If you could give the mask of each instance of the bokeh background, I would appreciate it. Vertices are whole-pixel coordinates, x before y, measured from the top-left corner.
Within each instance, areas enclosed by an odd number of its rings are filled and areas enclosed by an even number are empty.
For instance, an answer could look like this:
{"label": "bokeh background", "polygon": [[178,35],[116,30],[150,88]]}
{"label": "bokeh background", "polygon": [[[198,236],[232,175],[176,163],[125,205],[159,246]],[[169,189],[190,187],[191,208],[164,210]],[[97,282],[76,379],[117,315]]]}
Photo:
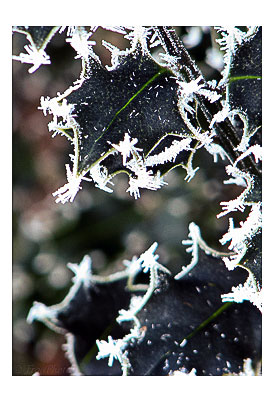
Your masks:
{"label": "bokeh background", "polygon": [[[188,237],[188,226],[191,221],[199,224],[203,236],[210,246],[222,250],[219,240],[228,228],[228,217],[215,219],[221,208],[219,203],[236,197],[241,192],[237,186],[222,184],[227,178],[224,170],[225,162],[213,163],[213,157],[203,150],[199,151],[194,160],[194,167],[201,166],[196,175],[188,184],[184,179],[186,171],[177,167],[165,177],[168,184],[158,191],[142,190],[140,199],[134,200],[126,191],[128,185],[125,175],[118,175],[115,179],[114,191],[111,195],[96,188],[90,183],[83,181],[83,188],[77,195],[74,203],[56,204],[52,193],[66,182],[65,166],[73,149],[64,136],[51,137],[47,125],[51,119],[39,110],[41,96],[55,97],[58,92],[62,93],[79,78],[81,70],[81,59],[75,59],[76,52],[66,41],[66,32],[53,37],[45,50],[51,59],[51,65],[42,66],[33,74],[28,73],[29,65],[13,61],[13,375],[20,376],[31,375],[37,372],[45,376],[68,375],[68,362],[62,349],[64,337],[53,332],[37,321],[30,326],[25,320],[34,300],[50,305],[58,303],[65,297],[71,285],[72,272],[65,266],[68,262],[79,263],[86,253],[92,257],[94,272],[101,275],[123,269],[122,261],[145,251],[154,241],[158,242],[159,261],[175,274],[191,259],[180,242]],[[176,27],[186,46],[208,80],[221,78],[222,59],[215,41],[215,32],[209,27]],[[101,58],[103,66],[110,63],[110,53],[100,43],[103,38],[122,48],[128,45],[121,35],[99,28],[93,36],[98,44],[95,50]],[[18,55],[28,43],[24,34],[13,33],[13,54]],[[245,219],[237,213],[233,216],[235,222]]]}

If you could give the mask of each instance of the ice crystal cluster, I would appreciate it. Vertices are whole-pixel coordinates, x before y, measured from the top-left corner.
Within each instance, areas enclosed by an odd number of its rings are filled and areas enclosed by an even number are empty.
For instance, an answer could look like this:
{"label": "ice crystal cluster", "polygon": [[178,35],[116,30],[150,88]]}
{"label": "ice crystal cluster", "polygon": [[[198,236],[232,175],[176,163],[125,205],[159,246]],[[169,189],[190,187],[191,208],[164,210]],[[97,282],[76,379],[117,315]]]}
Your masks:
{"label": "ice crystal cluster", "polygon": [[[190,256],[190,263],[180,268],[175,276],[159,262],[156,242],[141,255],[124,262],[124,269],[104,277],[92,274],[92,260],[87,254],[79,264],[67,264],[74,275],[70,292],[61,303],[50,307],[35,302],[28,315],[27,321],[40,320],[51,328],[66,335],[67,343],[65,349],[72,366],[71,373],[77,375],[255,375],[261,362],[261,202],[261,27],[210,27],[216,38],[211,54],[211,64],[219,67],[222,79],[218,82],[206,80],[187,50],[200,41],[206,27],[187,28],[187,34],[180,38],[172,27],[100,27],[125,37],[129,46],[123,50],[105,40],[101,43],[111,53],[111,65],[104,66],[94,49],[96,42],[94,35],[99,27],[38,27],[16,26],[13,31],[26,35],[30,43],[21,54],[13,59],[32,65],[28,73],[33,73],[43,64],[51,64],[46,47],[53,36],[66,32],[66,40],[76,52],[76,57],[82,60],[82,69],[79,79],[62,94],[58,93],[55,98],[41,96],[39,110],[52,117],[48,127],[53,136],[64,135],[74,147],[71,162],[65,166],[67,182],[53,193],[56,203],[74,202],[85,181],[108,193],[113,191],[113,177],[120,173],[128,175],[127,193],[136,199],[142,196],[144,189],[157,191],[167,184],[164,176],[174,168],[184,168],[187,182],[194,177],[200,166],[193,166],[195,154],[204,149],[213,156],[213,164],[222,159],[228,179],[222,184],[240,186],[241,192],[235,199],[222,201],[217,219],[228,215],[228,230],[219,241],[229,249],[225,252],[211,249],[202,238],[199,226],[192,221],[189,226],[189,238],[182,242]],[[243,221],[236,225],[233,215],[237,211],[243,213]],[[107,335],[105,330],[114,321]]]}

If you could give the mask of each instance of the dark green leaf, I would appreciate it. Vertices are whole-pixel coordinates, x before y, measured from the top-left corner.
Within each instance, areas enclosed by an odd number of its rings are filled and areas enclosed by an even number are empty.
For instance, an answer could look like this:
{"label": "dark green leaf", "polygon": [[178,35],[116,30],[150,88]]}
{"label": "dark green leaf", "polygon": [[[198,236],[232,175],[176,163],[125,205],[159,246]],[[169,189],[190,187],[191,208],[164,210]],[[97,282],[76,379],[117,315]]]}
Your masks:
{"label": "dark green leaf", "polygon": [[[175,78],[169,70],[163,69],[150,57],[142,51],[141,46],[137,46],[136,50],[124,56],[120,57],[118,66],[110,71],[105,70],[96,60],[91,58],[85,69],[86,73],[85,78],[81,86],[70,93],[66,98],[69,103],[74,105],[73,115],[79,128],[77,134],[79,145],[79,156],[78,173],[85,172],[112,148],[111,144],[117,144],[124,139],[125,133],[129,134],[131,138],[138,138],[137,147],[143,149],[143,154],[147,155],[154,146],[159,143],[154,150],[155,153],[162,151],[171,141],[180,138],[172,134],[188,134],[188,130],[181,117],[177,107],[177,86]],[[110,174],[119,170],[125,170],[121,160],[112,155],[106,162]],[[184,151],[182,156],[175,161],[174,165],[187,161],[189,153]]]}
{"label": "dark green leaf", "polygon": [[262,55],[262,31],[260,27],[256,34],[248,40],[243,42],[241,46],[237,50],[234,56],[230,71],[229,82],[229,101],[232,109],[238,109],[247,114],[250,128],[253,130],[262,125]]}
{"label": "dark green leaf", "polygon": [[[130,375],[167,375],[169,372],[183,368],[189,373],[195,367],[197,375],[219,375],[242,371],[244,358],[260,359],[261,349],[261,315],[257,308],[250,303],[246,302],[241,304],[228,303],[222,304],[220,294],[229,292],[231,288],[245,281],[247,274],[242,268],[229,272],[221,260],[202,254],[199,262],[188,275],[177,281],[166,275],[161,275],[159,286],[138,316],[142,326],[146,331],[142,342],[138,341],[129,346],[128,355],[131,365]],[[185,338],[187,342],[183,347],[179,346]]]}

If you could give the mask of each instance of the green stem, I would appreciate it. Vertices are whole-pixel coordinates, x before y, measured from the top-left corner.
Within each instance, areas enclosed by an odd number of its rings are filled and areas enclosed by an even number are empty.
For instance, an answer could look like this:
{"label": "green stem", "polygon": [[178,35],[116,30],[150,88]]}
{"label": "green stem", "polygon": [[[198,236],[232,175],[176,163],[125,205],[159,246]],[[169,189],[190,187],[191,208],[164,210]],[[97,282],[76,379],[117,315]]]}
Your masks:
{"label": "green stem", "polygon": [[230,84],[235,81],[242,80],[250,79],[254,79],[258,80],[263,78],[261,76],[245,75],[244,76],[240,76],[232,77],[229,78],[229,84]]}

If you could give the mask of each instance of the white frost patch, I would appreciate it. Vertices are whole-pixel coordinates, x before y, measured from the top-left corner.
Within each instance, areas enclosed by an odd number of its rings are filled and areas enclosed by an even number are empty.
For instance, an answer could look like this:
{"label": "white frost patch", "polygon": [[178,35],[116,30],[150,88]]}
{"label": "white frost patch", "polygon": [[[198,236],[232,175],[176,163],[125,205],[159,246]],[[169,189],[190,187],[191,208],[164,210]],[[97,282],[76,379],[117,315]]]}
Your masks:
{"label": "white frost patch", "polygon": [[[208,99],[212,103],[216,101],[221,98],[221,94],[218,94],[214,89],[210,90],[210,89],[204,87],[205,85],[203,77],[199,76],[196,80],[188,82],[184,82],[180,80],[176,80],[179,86],[179,105],[182,109],[187,111],[193,114],[194,110],[189,103],[193,101],[195,94],[201,95]],[[203,82],[200,84],[198,83]],[[211,87],[211,83],[210,84]]]}
{"label": "white frost patch", "polygon": [[257,369],[254,369],[252,363],[252,359],[248,358],[246,359],[244,359],[243,369],[244,370],[237,374],[233,374],[233,375],[244,376],[256,376],[260,375],[261,369],[259,363],[256,368]]}
{"label": "white frost patch", "polygon": [[135,172],[135,173],[137,177],[136,178],[132,176],[130,177],[129,182],[129,187],[126,191],[130,193],[130,195],[134,195],[135,200],[136,199],[140,197],[140,191],[139,193],[140,188],[143,188],[151,190],[157,190],[161,188],[164,184],[168,184],[161,178],[159,173],[159,175],[153,175],[152,171],[147,171],[146,168],[138,168]]}
{"label": "white frost patch", "polygon": [[231,240],[229,247],[232,250],[237,251],[243,248],[244,240],[252,238],[254,234],[258,231],[261,226],[262,222],[261,207],[261,202],[252,205],[251,210],[245,222],[240,222],[240,227],[235,229],[234,225],[233,218],[230,218],[229,223],[229,228],[228,232],[224,235],[220,241],[222,245]]}
{"label": "white frost patch", "polygon": [[92,34],[92,32],[88,32],[82,27],[74,27],[74,28],[69,31],[71,32],[68,32],[69,37],[65,40],[73,47],[77,53],[75,57],[76,59],[79,58],[83,59],[87,61],[90,55],[94,56],[94,51],[93,53],[92,47],[97,43],[94,41],[89,41],[89,39]]}
{"label": "white frost patch", "polygon": [[189,234],[190,240],[183,240],[182,243],[183,245],[187,245],[189,246],[186,250],[187,253],[191,253],[192,255],[191,262],[186,266],[182,266],[182,271],[175,276],[175,279],[180,279],[184,276],[196,266],[199,256],[199,240],[201,237],[199,228],[195,223],[191,222],[189,225]]}
{"label": "white frost patch", "polygon": [[181,375],[188,376],[196,376],[196,370],[194,367],[189,373],[186,368],[182,367],[184,368],[182,368],[178,370],[172,371],[172,370],[167,374],[170,376],[179,376],[177,375],[183,376]]}
{"label": "white frost patch", "polygon": [[110,336],[108,336],[108,342],[105,341],[101,341],[97,340],[96,343],[99,350],[99,351],[96,357],[97,360],[104,358],[109,357],[108,363],[108,367],[113,365],[113,360],[115,359],[119,360],[120,363],[122,363],[122,351],[121,349],[123,345],[123,341],[121,340],[115,340]]}
{"label": "white frost patch", "polygon": [[232,287],[231,292],[227,294],[222,294],[221,297],[223,302],[232,302],[241,303],[246,300],[249,301],[257,307],[262,312],[262,292],[259,285],[256,281],[252,273],[248,270],[249,274],[248,278],[244,284],[240,284],[236,287]]}
{"label": "white frost patch", "polygon": [[261,202],[252,205],[251,210],[245,222],[240,222],[240,227],[235,228],[233,218],[229,218],[229,229],[220,240],[221,244],[224,244],[231,241],[228,248],[237,254],[231,257],[226,257],[223,259],[226,265],[229,270],[233,270],[238,264],[247,251],[247,244],[258,231],[262,225]]}
{"label": "white frost patch", "polygon": [[148,39],[151,34],[152,29],[151,27],[139,26],[133,26],[132,28],[131,26],[131,31],[124,37],[127,39],[131,42],[131,50],[135,49],[138,43],[141,44],[143,52],[148,52],[147,43]]}
{"label": "white frost patch", "polygon": [[[75,121],[72,113],[75,105],[73,104],[68,104],[67,99],[63,98],[61,103],[60,93],[55,97],[50,100],[50,97],[44,98],[42,95],[40,102],[41,106],[37,108],[42,110],[44,115],[51,114],[53,115],[53,120],[48,123],[48,127],[49,131],[54,131],[52,137],[59,133],[64,134],[61,129],[66,129],[76,127],[77,125]],[[61,117],[62,121],[59,121]]]}
{"label": "white frost patch", "polygon": [[226,103],[223,107],[221,111],[220,111],[214,115],[212,120],[210,124],[210,130],[214,125],[215,123],[219,123],[223,121],[228,117],[230,112],[230,108],[229,104]]}
{"label": "white frost patch", "polygon": [[55,318],[55,314],[56,315],[54,311],[49,310],[49,307],[48,307],[42,303],[38,302],[34,302],[34,304],[30,310],[27,317],[27,322],[30,323],[31,323],[36,319],[43,321],[47,318]]}
{"label": "white frost patch", "polygon": [[51,307],[48,307],[42,303],[38,302],[35,301],[28,314],[27,319],[27,323],[31,324],[34,320],[37,320],[44,323],[46,326],[54,331],[61,333],[65,332],[60,328],[57,325],[56,310],[55,306]]}
{"label": "white frost patch", "polygon": [[108,182],[109,183],[113,185],[111,181],[111,177],[109,177],[107,168],[105,166],[101,166],[100,163],[98,163],[90,169],[89,173],[92,179],[95,183],[95,186],[102,190],[103,190],[109,193],[112,193],[113,191],[111,188],[107,187]]}
{"label": "white frost patch", "polygon": [[69,201],[72,202],[74,201],[76,195],[81,188],[80,184],[82,180],[88,181],[92,181],[89,179],[80,175],[79,176],[73,171],[71,171],[70,166],[67,164],[65,165],[66,169],[66,174],[68,182],[63,186],[53,193],[51,194],[55,197],[57,197],[55,201],[57,203],[61,202],[63,204]]}
{"label": "white frost patch", "polygon": [[50,97],[44,98],[42,95],[41,100],[41,106],[37,108],[42,110],[45,116],[46,116],[48,112],[49,114],[53,114],[54,121],[57,121],[57,118],[61,116],[64,121],[67,121],[71,116],[74,106],[73,104],[68,104],[67,99],[63,98],[61,103],[57,97],[51,99]]}
{"label": "white frost patch", "polygon": [[72,280],[75,284],[79,282],[81,282],[87,287],[91,284],[92,280],[92,268],[91,270],[92,264],[91,256],[85,255],[80,263],[81,264],[69,263],[67,265],[68,267],[74,274],[75,275]]}
{"label": "white frost patch", "polygon": [[235,165],[241,160],[248,156],[248,155],[253,154],[256,162],[257,163],[260,161],[258,160],[262,160],[262,148],[259,144],[255,144],[257,145],[252,146],[249,148],[241,155],[237,158],[234,164]]}
{"label": "white frost patch", "polygon": [[248,194],[251,190],[254,182],[253,178],[249,174],[244,172],[232,165],[226,166],[226,171],[229,175],[233,176],[234,180],[236,180],[244,185],[246,182],[245,189],[236,199],[219,203],[222,207],[223,211],[217,215],[217,219],[227,214],[238,210],[242,212],[244,211],[247,204],[246,202],[246,198]]}
{"label": "white frost patch", "polygon": [[126,161],[130,156],[133,152],[142,151],[142,149],[136,148],[135,145],[138,141],[138,139],[136,138],[131,139],[128,133],[125,133],[124,140],[120,141],[118,145],[112,143],[111,145],[118,151],[122,154],[123,160],[123,164],[126,165]]}
{"label": "white frost patch", "polygon": [[24,47],[27,53],[22,53],[21,52],[19,56],[13,56],[13,59],[21,62],[22,63],[33,64],[33,66],[28,70],[30,74],[31,73],[35,72],[42,64],[51,64],[51,62],[49,56],[48,56],[43,48],[39,49],[36,48],[35,45],[31,44],[32,45],[25,45]]}
{"label": "white frost patch", "polygon": [[191,150],[190,145],[192,138],[184,138],[180,140],[174,140],[171,146],[170,147],[166,147],[165,150],[158,154],[150,156],[150,155],[146,157],[145,164],[146,162],[146,166],[154,166],[159,164],[163,164],[167,162],[172,161],[174,162],[178,154],[184,150],[189,151],[187,150]]}

